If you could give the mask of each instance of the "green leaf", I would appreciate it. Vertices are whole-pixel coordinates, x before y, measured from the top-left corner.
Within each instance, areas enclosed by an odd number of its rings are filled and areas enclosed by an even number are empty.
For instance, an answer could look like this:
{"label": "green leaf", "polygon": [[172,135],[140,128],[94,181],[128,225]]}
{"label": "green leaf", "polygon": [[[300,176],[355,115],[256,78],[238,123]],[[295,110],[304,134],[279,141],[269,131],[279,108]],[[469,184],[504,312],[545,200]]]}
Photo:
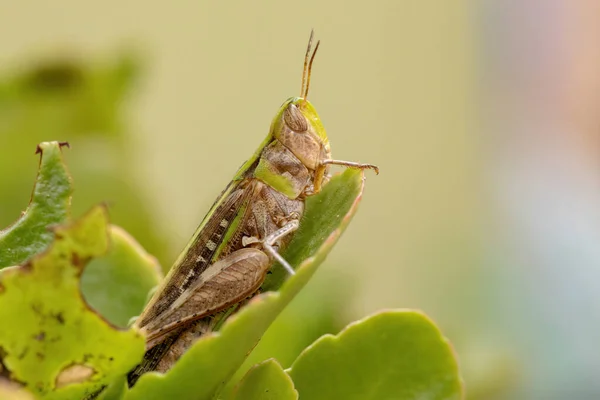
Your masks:
{"label": "green leaf", "polygon": [[114,327],[88,307],[82,297],[79,286],[82,271],[88,261],[107,252],[109,238],[107,214],[104,207],[97,207],[75,222],[54,228],[55,240],[45,252],[36,256],[22,266],[7,268],[0,272],[0,321],[12,329],[0,329],[0,345],[3,365],[10,373],[10,378],[25,385],[29,391],[48,399],[70,399],[81,398],[97,390],[131,369],[143,355],[145,345],[143,336],[135,329],[123,330]]}
{"label": "green leaf", "polygon": [[271,359],[263,362],[251,368],[241,381],[235,390],[233,395],[229,400],[298,400],[298,394],[290,377],[285,372],[276,360]]}
{"label": "green leaf", "polygon": [[[130,318],[140,313],[147,298],[148,291],[158,283],[162,276],[160,267],[155,259],[147,253],[133,238],[120,228],[114,226],[109,229],[111,233],[109,253],[100,258],[92,260],[85,270],[82,279],[82,290],[87,301],[108,320],[119,327],[126,327]],[[29,207],[18,221],[7,229],[0,232],[0,268],[23,263],[29,258],[45,249],[52,240],[53,234],[49,226],[65,222],[68,218],[71,199],[72,183],[63,160],[61,148],[64,144],[56,142],[44,142],[37,147],[41,157],[38,175]]]}
{"label": "green leaf", "polygon": [[145,251],[129,234],[119,227],[110,226],[110,248],[108,254],[102,257],[92,260],[86,268],[81,279],[81,285],[84,296],[89,305],[96,310],[111,323],[120,327],[127,327],[128,322],[131,318],[140,314],[146,302],[150,290],[158,284],[162,277],[162,271],[156,259]]}
{"label": "green leaf", "polygon": [[[236,314],[225,322],[219,332],[214,332],[199,339],[194,345],[166,374],[154,373],[145,374],[126,395],[125,399],[162,399],[166,398],[189,399],[210,399],[217,395],[223,386],[240,366],[272,322],[283,309],[305,285],[337,241],[356,211],[362,193],[364,177],[362,171],[348,169],[343,174],[333,177],[320,194],[307,198],[306,211],[301,223],[301,229],[284,255],[291,264],[297,267],[297,274],[285,281],[278,292],[269,292],[256,296]],[[269,281],[270,287],[276,287],[282,279],[277,277]],[[297,245],[304,249],[295,249]]]}
{"label": "green leaf", "polygon": [[337,336],[324,335],[302,353],[287,372],[291,376],[301,399],[320,400],[342,399],[347,400],[402,400],[406,399],[433,400],[463,399],[463,388],[453,350],[436,326],[421,312],[396,310],[381,312],[350,325]]}
{"label": "green leaf", "polygon": [[29,206],[20,218],[13,224],[0,232],[0,268],[20,264],[41,251],[52,241],[53,235],[48,226],[65,221],[69,213],[70,198],[72,190],[71,179],[63,162],[61,148],[64,144],[56,142],[44,142],[38,145],[37,153],[41,153],[41,157],[38,174]]}
{"label": "green leaf", "polygon": [[251,367],[264,360],[274,358],[284,367],[289,367],[302,351],[309,345],[324,334],[338,332],[349,321],[345,314],[349,311],[346,306],[355,296],[355,282],[351,281],[348,275],[342,275],[337,271],[327,268],[320,271],[318,279],[312,280],[310,284],[302,290],[274,321],[262,337],[260,341],[237,371],[223,390],[220,395],[225,398],[233,392],[234,385],[239,382]]}

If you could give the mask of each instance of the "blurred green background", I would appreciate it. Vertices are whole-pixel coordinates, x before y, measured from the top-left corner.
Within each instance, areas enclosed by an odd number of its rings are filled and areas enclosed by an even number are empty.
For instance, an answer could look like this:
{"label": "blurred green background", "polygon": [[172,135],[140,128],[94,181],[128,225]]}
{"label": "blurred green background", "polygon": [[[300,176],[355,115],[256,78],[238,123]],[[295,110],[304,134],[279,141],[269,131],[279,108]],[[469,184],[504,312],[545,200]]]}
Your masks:
{"label": "blurred green background", "polygon": [[600,330],[598,305],[600,212],[598,119],[600,55],[589,38],[598,37],[600,12],[592,1],[470,2],[399,1],[209,2],[116,2],[42,1],[0,2],[0,226],[10,224],[27,205],[36,170],[36,143],[47,140],[69,141],[72,148],[64,152],[75,183],[74,213],[78,215],[97,202],[108,202],[113,222],[129,231],[168,268],[220,191],[267,133],[271,119],[284,99],[299,94],[303,55],[311,27],[322,42],[314,66],[309,98],[318,109],[329,135],[335,158],[379,164],[381,175],[370,174],[359,214],[316,278],[271,329],[253,356],[256,360],[276,355],[286,368],[302,348],[324,332],[336,332],[347,323],[384,307],[420,308],[433,318],[456,346],[470,399],[600,398],[600,356],[595,340]]}

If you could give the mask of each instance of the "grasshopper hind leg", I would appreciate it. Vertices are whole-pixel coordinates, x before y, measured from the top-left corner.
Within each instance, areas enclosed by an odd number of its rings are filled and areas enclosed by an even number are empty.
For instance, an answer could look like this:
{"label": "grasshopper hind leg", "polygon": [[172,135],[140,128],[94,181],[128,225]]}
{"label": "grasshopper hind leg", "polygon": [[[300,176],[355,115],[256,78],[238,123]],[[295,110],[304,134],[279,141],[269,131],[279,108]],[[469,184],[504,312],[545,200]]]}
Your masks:
{"label": "grasshopper hind leg", "polygon": [[141,328],[146,335],[146,353],[142,362],[128,376],[129,387],[133,385],[142,374],[149,371],[166,372],[198,338],[217,329],[220,325],[240,304],[259,290],[271,263],[268,256],[264,251],[254,248],[244,248],[231,253],[212,265],[205,271],[204,280],[198,279],[197,283],[183,292],[178,300],[172,303],[171,308],[154,318],[152,322]]}

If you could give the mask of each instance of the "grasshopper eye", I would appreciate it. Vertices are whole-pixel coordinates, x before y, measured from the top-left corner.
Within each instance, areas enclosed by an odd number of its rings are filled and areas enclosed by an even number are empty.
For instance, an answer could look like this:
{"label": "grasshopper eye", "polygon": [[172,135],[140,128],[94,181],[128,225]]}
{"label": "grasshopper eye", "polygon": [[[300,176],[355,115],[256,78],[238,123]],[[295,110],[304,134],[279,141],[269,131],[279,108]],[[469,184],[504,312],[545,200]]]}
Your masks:
{"label": "grasshopper eye", "polygon": [[290,104],[284,112],[284,120],[287,126],[292,130],[298,133],[302,133],[308,131],[308,124],[305,117],[302,113],[294,104]]}

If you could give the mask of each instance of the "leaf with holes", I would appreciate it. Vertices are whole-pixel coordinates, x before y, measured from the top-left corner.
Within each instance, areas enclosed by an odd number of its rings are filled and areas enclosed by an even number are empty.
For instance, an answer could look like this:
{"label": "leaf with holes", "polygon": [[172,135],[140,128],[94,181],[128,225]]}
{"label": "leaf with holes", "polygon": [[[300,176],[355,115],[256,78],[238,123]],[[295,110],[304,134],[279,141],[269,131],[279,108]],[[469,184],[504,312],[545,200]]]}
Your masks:
{"label": "leaf with holes", "polygon": [[68,399],[81,398],[96,391],[116,378],[123,375],[138,362],[144,352],[144,338],[134,329],[122,330],[112,325],[87,306],[80,290],[80,277],[88,261],[105,253],[108,249],[109,237],[107,211],[99,205],[77,221],[53,228],[55,239],[46,251],[34,257],[21,266],[6,268],[0,272],[0,318],[4,326],[18,327],[18,329],[0,329],[1,362],[12,380],[19,382],[36,395],[49,399]]}

